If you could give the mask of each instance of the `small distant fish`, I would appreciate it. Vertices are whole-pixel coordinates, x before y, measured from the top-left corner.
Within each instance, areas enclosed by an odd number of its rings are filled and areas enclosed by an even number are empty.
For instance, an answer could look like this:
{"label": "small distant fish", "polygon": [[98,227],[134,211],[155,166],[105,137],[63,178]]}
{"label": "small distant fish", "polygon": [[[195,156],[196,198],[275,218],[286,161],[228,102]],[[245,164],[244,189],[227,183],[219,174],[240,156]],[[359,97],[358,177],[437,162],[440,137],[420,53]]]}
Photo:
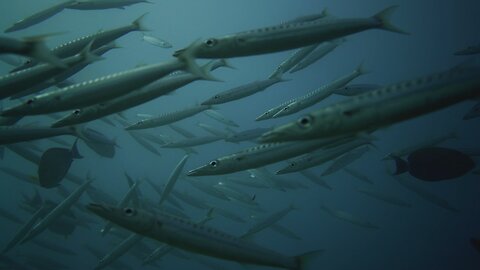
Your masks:
{"label": "small distant fish", "polygon": [[77,142],[76,140],[71,149],[61,148],[51,148],[47,150],[42,154],[38,170],[39,183],[42,187],[49,188],[56,187],[66,175],[74,159],[79,159],[83,158],[78,151],[77,146]]}
{"label": "small distant fish", "polygon": [[480,102],[476,104],[464,115],[463,120],[468,120],[480,117]]}
{"label": "small distant fish", "polygon": [[447,148],[437,147],[430,147],[417,150],[409,155],[406,161],[398,157],[393,156],[396,164],[396,170],[394,176],[405,172],[409,172],[413,176],[418,179],[426,181],[438,181],[447,180],[460,177],[472,170],[475,166],[474,161],[467,155],[459,151]]}
{"label": "small distant fish", "polygon": [[339,39],[341,40],[337,40],[324,42],[317,46],[317,48],[303,59],[303,60],[295,65],[290,71],[290,73],[293,73],[306,68],[307,67],[313,64],[334,50],[340,45],[344,42],[344,39]]}
{"label": "small distant fish", "polygon": [[159,204],[160,205],[165,201],[173,188],[179,177],[189,156],[185,155],[178,163],[171,173],[160,197]]}
{"label": "small distant fish", "polygon": [[153,3],[147,0],[78,0],[73,3],[67,7],[67,9],[86,10],[93,10],[112,9],[116,8],[119,9],[123,9],[127,6],[133,5],[139,3]]}
{"label": "small distant fish", "polygon": [[39,23],[57,14],[70,5],[74,4],[77,1],[73,0],[63,2],[41,11],[34,14],[26,18],[20,20],[14,23],[11,27],[7,28],[4,32],[7,33],[24,29]]}
{"label": "small distant fish", "polygon": [[[364,146],[350,151],[337,159],[322,173],[322,177],[323,176],[329,175],[347,166],[355,161],[365,154],[369,150],[369,146]],[[368,143],[366,142],[364,141],[364,143]]]}
{"label": "small distant fish", "polygon": [[237,127],[239,127],[239,125],[232,120],[227,118],[222,114],[217,111],[213,110],[207,110],[206,109],[205,114],[211,118],[216,120],[228,126]]}
{"label": "small distant fish", "polygon": [[352,214],[348,212],[341,210],[333,209],[328,207],[322,204],[321,209],[333,217],[343,221],[345,221],[354,225],[361,227],[372,229],[378,229],[378,226],[375,225]]}
{"label": "small distant fish", "polygon": [[453,54],[459,56],[462,55],[471,55],[480,54],[480,44],[476,45],[473,45],[466,48],[458,51]]}
{"label": "small distant fish", "polygon": [[120,257],[121,257],[136,244],[144,237],[142,235],[135,233],[133,233],[125,239],[119,244],[113,248],[114,249],[101,258],[97,265],[97,266],[93,269],[98,270],[105,268],[110,265]]}
{"label": "small distant fish", "polygon": [[172,46],[168,41],[161,39],[148,35],[143,34],[143,41],[144,41],[152,45],[163,48],[171,48]]}
{"label": "small distant fish", "polygon": [[272,128],[255,128],[253,129],[246,130],[239,132],[237,132],[225,138],[225,141],[235,143],[249,140],[253,140],[257,138],[265,132],[271,129]]}

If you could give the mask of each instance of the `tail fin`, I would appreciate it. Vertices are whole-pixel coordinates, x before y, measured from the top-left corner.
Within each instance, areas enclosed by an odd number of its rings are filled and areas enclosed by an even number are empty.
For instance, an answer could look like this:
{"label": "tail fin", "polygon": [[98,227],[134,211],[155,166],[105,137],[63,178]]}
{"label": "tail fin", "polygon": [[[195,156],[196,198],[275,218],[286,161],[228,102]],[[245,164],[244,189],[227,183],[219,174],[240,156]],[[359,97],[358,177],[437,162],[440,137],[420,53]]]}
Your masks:
{"label": "tail fin", "polygon": [[358,67],[357,67],[355,71],[360,75],[358,76],[362,75],[370,73],[369,72],[369,70],[365,69],[363,61],[362,63],[360,63]]}
{"label": "tail fin", "polygon": [[237,69],[229,63],[226,59],[220,59],[218,60],[211,61],[213,62],[212,68],[211,66],[211,71],[212,71],[220,67],[226,67],[232,69]]}
{"label": "tail fin", "polygon": [[316,258],[322,255],[324,251],[325,250],[313,250],[315,251],[311,251],[295,256],[295,257],[297,264],[298,265],[294,268],[291,269],[293,270],[304,270],[310,268],[311,261]]}
{"label": "tail fin", "polygon": [[45,45],[44,41],[47,37],[59,34],[60,33],[51,33],[53,34],[48,34],[36,36],[25,38],[25,40],[32,48],[30,54],[28,55],[32,57],[43,62],[46,62],[59,67],[65,68],[67,67],[58,57],[53,54],[49,48]]}
{"label": "tail fin", "polygon": [[175,51],[173,55],[173,56],[177,58],[185,63],[187,67],[186,68],[189,72],[193,74],[201,77],[205,79],[205,80],[218,81],[222,81],[212,76],[209,70],[204,70],[196,63],[194,58],[195,56],[195,50],[194,52],[195,47],[199,45],[201,41],[202,40],[198,39],[195,41],[187,47],[183,49]]}
{"label": "tail fin", "polygon": [[76,139],[73,145],[71,150],[73,159],[81,159],[84,157],[79,153],[77,145],[78,139]]}
{"label": "tail fin", "polygon": [[396,169],[393,175],[398,175],[404,173],[408,171],[408,163],[404,160],[397,156],[392,155],[388,155],[395,160]]}
{"label": "tail fin", "polygon": [[85,63],[90,63],[104,59],[104,58],[93,53],[92,52],[91,48],[93,43],[95,42],[95,39],[92,39],[85,47],[80,53]]}
{"label": "tail fin", "polygon": [[394,25],[390,22],[390,18],[393,13],[393,12],[399,7],[395,5],[387,8],[386,8],[373,16],[374,19],[378,20],[381,24],[380,28],[389,31],[408,35],[409,33],[402,30]]}
{"label": "tail fin", "polygon": [[134,21],[132,23],[133,26],[135,26],[137,30],[142,32],[145,31],[150,31],[150,29],[146,28],[143,21],[145,16],[149,13],[145,13],[142,15]]}

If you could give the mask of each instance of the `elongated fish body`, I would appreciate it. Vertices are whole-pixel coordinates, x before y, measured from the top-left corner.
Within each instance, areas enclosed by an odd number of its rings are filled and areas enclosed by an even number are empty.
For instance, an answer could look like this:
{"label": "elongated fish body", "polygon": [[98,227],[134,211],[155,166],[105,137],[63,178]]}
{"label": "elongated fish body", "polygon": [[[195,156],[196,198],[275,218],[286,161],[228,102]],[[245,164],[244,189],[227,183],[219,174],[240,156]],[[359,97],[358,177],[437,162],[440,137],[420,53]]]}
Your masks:
{"label": "elongated fish body", "polygon": [[179,192],[173,189],[172,191],[171,189],[171,194],[177,198],[185,203],[189,204],[189,205],[199,209],[209,209],[210,207],[202,200],[187,193],[183,192]]}
{"label": "elongated fish body", "polygon": [[333,94],[344,96],[355,96],[357,95],[364,94],[373,90],[378,89],[382,87],[381,85],[373,84],[351,84],[353,85],[348,85],[335,90]]}
{"label": "elongated fish body", "polygon": [[371,197],[393,205],[410,208],[412,205],[409,203],[397,197],[391,195],[385,194],[376,190],[363,188],[357,188],[357,191]]}
{"label": "elongated fish body", "polygon": [[110,220],[123,227],[135,232],[154,239],[172,246],[187,250],[192,252],[214,257],[245,263],[280,267],[290,269],[300,269],[299,257],[288,257],[237,238],[214,229],[172,216],[163,213],[159,213],[155,215],[136,209],[128,208],[124,210],[107,206],[94,204],[91,204],[86,207],[96,214],[102,217]]}
{"label": "elongated fish body", "polygon": [[188,182],[192,185],[192,186],[209,195],[217,198],[223,200],[229,201],[231,200],[220,191],[212,186],[212,185],[193,179]]}
{"label": "elongated fish body", "polygon": [[321,150],[317,152],[308,154],[297,159],[290,161],[287,166],[277,171],[276,174],[282,174],[295,172],[300,171],[323,164],[344,154],[349,151],[369,142],[363,139],[357,139],[346,143],[332,148]]}
{"label": "elongated fish body", "polygon": [[448,71],[390,85],[331,105],[310,113],[296,121],[276,128],[262,136],[261,140],[265,142],[293,140],[304,140],[329,137],[375,129],[409,119],[453,105],[464,100],[473,98],[480,95],[480,68],[476,67],[469,68],[463,67],[456,67]]}
{"label": "elongated fish body", "polygon": [[473,55],[480,54],[480,44],[476,45],[473,45],[468,47],[464,49],[462,49],[454,53],[454,54],[458,56],[461,55]]}
{"label": "elongated fish body", "polygon": [[226,174],[238,171],[260,167],[296,156],[306,153],[325,146],[338,140],[336,139],[316,140],[312,140],[307,143],[299,142],[275,143],[258,145],[233,154],[221,157],[211,161],[207,164],[192,170],[188,172],[187,176],[196,176],[211,175]]}
{"label": "elongated fish body", "polygon": [[163,148],[177,148],[190,147],[202,145],[218,141],[224,139],[224,137],[222,136],[205,136],[201,137],[196,137],[194,138],[171,142],[166,144],[161,147]]}
{"label": "elongated fish body", "polygon": [[225,58],[263,54],[298,48],[342,37],[367,30],[376,28],[396,32],[403,32],[390,24],[389,19],[391,13],[395,10],[396,6],[392,6],[369,18],[339,19],[324,19],[316,21],[285,24],[268,27],[204,40],[195,42],[185,49],[175,52],[174,56],[182,57],[211,58]]}
{"label": "elongated fish body", "polygon": [[176,70],[185,68],[185,62],[173,61],[150,65],[112,74],[80,83],[54,91],[38,95],[19,105],[10,109],[3,111],[2,114],[9,115],[29,115],[42,114],[61,111],[83,107],[102,102],[126,94],[131,91],[146,85]]}
{"label": "elongated fish body", "polygon": [[207,132],[211,134],[216,137],[220,137],[223,139],[227,138],[230,134],[230,132],[226,131],[220,130],[210,125],[202,123],[197,123],[197,127],[198,126],[203,129]]}
{"label": "elongated fish body", "polygon": [[173,188],[179,177],[189,156],[185,155],[179,162],[171,173],[161,195],[159,202],[160,206],[167,198]]}
{"label": "elongated fish body", "polygon": [[0,217],[5,218],[13,222],[18,224],[22,224],[24,222],[14,214],[4,209],[0,208]]}
{"label": "elongated fish body", "polygon": [[68,9],[85,10],[91,10],[112,9],[116,8],[120,9],[124,9],[125,6],[128,6],[133,5],[139,3],[152,3],[147,0],[83,0],[81,1],[76,1],[72,4],[67,7]]}
{"label": "elongated fish body", "polygon": [[266,111],[260,115],[255,119],[255,121],[259,121],[268,119],[272,119],[274,115],[290,104],[296,101],[299,97],[295,97],[282,103]]}
{"label": "elongated fish body", "polygon": [[134,245],[140,241],[143,237],[142,235],[136,233],[132,233],[130,236],[125,239],[119,244],[110,252],[102,258],[100,259],[99,263],[95,266],[94,270],[102,269],[106,267],[130,250]]}
{"label": "elongated fish body", "polygon": [[273,224],[271,227],[272,230],[276,232],[294,240],[302,240],[302,238],[293,232],[289,229],[279,224]]}
{"label": "elongated fish body", "polygon": [[90,47],[87,44],[87,46],[82,53],[62,60],[64,67],[55,66],[47,63],[38,65],[30,68],[7,74],[0,76],[0,99],[8,97],[26,90],[50,79],[62,73],[67,69],[72,68],[82,63],[86,63],[87,64],[97,60],[98,58],[89,52]]}
{"label": "elongated fish body", "polygon": [[455,213],[459,212],[459,210],[453,207],[448,201],[433,193],[408,180],[403,178],[400,176],[392,176],[392,178],[396,180],[400,185],[407,189],[416,194],[423,199],[439,207],[449,211]]}
{"label": "elongated fish body", "polygon": [[57,86],[89,65],[93,61],[100,59],[100,57],[107,52],[112,49],[119,48],[113,43],[111,43],[94,50],[92,53],[98,57],[90,57],[84,61],[76,65],[70,66],[65,68],[62,72],[51,79],[47,81],[45,81],[17,94],[11,96],[11,98],[18,98],[22,97],[39,92],[52,86],[57,85]]}
{"label": "elongated fish body", "polygon": [[207,116],[211,118],[228,126],[235,127],[239,127],[239,125],[232,120],[227,118],[222,114],[217,111],[213,110],[206,110],[205,113]]}
{"label": "elongated fish body", "polygon": [[60,203],[53,209],[38,223],[32,228],[22,241],[21,244],[33,238],[42,232],[55,222],[57,219],[67,212],[68,212],[71,207],[76,203],[83,193],[88,187],[92,180],[88,180],[78,187],[64,200]]}
{"label": "elongated fish body", "polygon": [[140,136],[139,135],[138,133],[131,131],[129,133],[134,140],[148,151],[159,156],[161,156],[161,153],[149,142],[144,138]]}
{"label": "elongated fish body", "polygon": [[269,78],[273,78],[283,74],[289,71],[290,70],[317,48],[319,44],[313,44],[295,51],[292,55],[281,63],[280,64],[269,77]]}
{"label": "elongated fish body", "polygon": [[130,130],[143,129],[157,127],[169,124],[192,116],[206,110],[210,109],[212,107],[209,105],[200,105],[191,107],[181,110],[173,112],[167,113],[154,117],[147,119],[142,120],[125,128],[126,130]]}
{"label": "elongated fish body", "polygon": [[379,228],[375,225],[369,222],[351,214],[351,213],[341,210],[333,209],[328,207],[322,204],[321,209],[333,217],[343,221],[345,221],[354,225],[361,227],[372,229],[377,229]]}
{"label": "elongated fish body", "polygon": [[[89,35],[83,36],[59,45],[51,50],[50,53],[56,57],[61,58],[65,58],[79,53],[86,45],[92,41],[94,41],[91,48],[94,50],[100,47],[112,42],[121,37],[131,32],[136,31],[143,31],[145,30],[142,24],[142,20],[145,14],[128,25],[104,31],[99,31]],[[23,69],[36,65],[39,62],[32,60],[30,60],[23,65],[13,70],[13,71],[17,71]]]}
{"label": "elongated fish body", "polygon": [[173,124],[169,124],[168,126],[173,130],[178,133],[185,137],[186,138],[194,138],[195,136],[194,134],[187,130],[177,125]]}
{"label": "elongated fish body", "polygon": [[71,127],[54,129],[55,128],[42,128],[40,127],[36,128],[14,127],[0,127],[0,145],[9,144],[45,138],[64,135],[69,135],[76,136],[76,129]]}
{"label": "elongated fish body", "polygon": [[300,70],[304,69],[309,66],[321,59],[328,54],[334,50],[341,44],[345,41],[342,40],[336,40],[332,41],[329,41],[321,43],[315,50],[308,55],[300,62],[290,69],[290,73],[294,73]]}
{"label": "elongated fish body", "polygon": [[76,2],[77,1],[72,0],[71,1],[67,1],[63,2],[41,11],[34,14],[28,17],[18,21],[14,23],[15,24],[8,28],[3,32],[7,33],[24,29],[39,23],[57,14],[70,5]]}
{"label": "elongated fish body", "polygon": [[346,153],[337,159],[320,175],[325,176],[332,174],[345,167],[357,160],[362,156],[369,150],[368,146],[364,146],[356,149],[351,150],[347,153]]}
{"label": "elongated fish body", "polygon": [[256,223],[253,227],[251,227],[243,236],[242,234],[242,238],[246,238],[267,228],[270,227],[276,223],[290,212],[295,209],[293,205],[290,205],[290,206],[286,208],[273,213],[261,221]]}
{"label": "elongated fish body", "polygon": [[[194,81],[202,79],[200,76],[189,74],[180,74],[182,75],[169,76],[153,82],[136,91],[127,94],[108,101],[75,110],[70,114],[58,120],[52,124],[52,127],[58,127],[82,123],[128,109],[152,100],[160,96],[165,95]],[[213,70],[220,67],[229,65],[223,60],[218,60],[205,67]]]}
{"label": "elongated fish body", "polygon": [[246,130],[229,135],[225,140],[225,141],[235,143],[250,140],[254,140],[267,131],[271,129],[269,128],[254,128],[256,129],[252,129]]}
{"label": "elongated fish body", "polygon": [[157,248],[142,261],[142,265],[148,265],[159,259],[164,256],[171,252],[173,249],[174,251],[174,247],[167,245],[162,245]]}
{"label": "elongated fish body", "polygon": [[203,105],[210,105],[221,104],[243,98],[264,90],[269,87],[279,82],[282,82],[282,78],[276,77],[274,78],[268,79],[260,81],[256,81],[237,87],[231,89],[217,94],[212,97],[201,103]]}
{"label": "elongated fish body", "polygon": [[365,73],[361,65],[351,73],[306,94],[298,98],[293,102],[289,104],[274,114],[272,118],[280,117],[292,114],[314,105],[319,102],[333,94],[335,90],[344,86],[351,81]]}
{"label": "elongated fish body", "polygon": [[[184,210],[185,210],[179,202],[172,196],[168,196],[167,198],[167,202],[168,202],[177,208],[183,211]],[[151,185],[155,192],[157,192],[160,197],[163,192],[162,188],[148,179],[145,180]],[[176,192],[172,191],[172,194]]]}
{"label": "elongated fish body", "polygon": [[353,169],[347,167],[347,168],[342,169],[345,170],[343,171],[350,175],[359,180],[369,184],[373,184],[375,183],[368,178],[368,177]]}
{"label": "elongated fish body", "polygon": [[332,187],[323,179],[319,176],[308,170],[304,170],[299,172],[306,178],[312,182],[327,189],[332,190]]}
{"label": "elongated fish body", "polygon": [[155,46],[162,48],[171,48],[172,46],[168,41],[151,36],[147,35],[144,34],[142,39],[146,42]]}
{"label": "elongated fish body", "polygon": [[2,253],[4,253],[10,250],[11,249],[22,240],[25,236],[33,227],[39,218],[43,217],[45,215],[46,211],[46,207],[47,206],[43,205],[29,218],[29,220],[22,225],[17,231],[14,235],[13,237],[3,250]]}

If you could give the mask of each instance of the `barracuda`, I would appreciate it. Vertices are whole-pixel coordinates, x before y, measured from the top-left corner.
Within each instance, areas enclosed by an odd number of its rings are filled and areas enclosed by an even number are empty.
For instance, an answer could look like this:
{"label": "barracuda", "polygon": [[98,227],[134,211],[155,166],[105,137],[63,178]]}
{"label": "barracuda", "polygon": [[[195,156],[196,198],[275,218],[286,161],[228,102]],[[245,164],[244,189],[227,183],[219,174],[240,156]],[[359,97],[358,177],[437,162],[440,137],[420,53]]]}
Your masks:
{"label": "barracuda", "polygon": [[213,257],[245,263],[278,267],[295,270],[306,269],[308,260],[319,255],[323,251],[312,251],[299,256],[289,257],[256,245],[209,227],[176,217],[161,213],[150,213],[137,209],[127,208],[123,209],[97,204],[90,204],[86,207],[94,213],[123,227],[132,231],[165,243],[171,246]]}
{"label": "barracuda", "polygon": [[264,142],[316,139],[355,133],[367,130],[373,130],[405,120],[409,119],[447,107],[465,100],[474,98],[480,95],[480,68],[458,66],[447,71],[397,83],[339,102],[310,113],[294,122],[280,126],[264,134],[260,139]]}

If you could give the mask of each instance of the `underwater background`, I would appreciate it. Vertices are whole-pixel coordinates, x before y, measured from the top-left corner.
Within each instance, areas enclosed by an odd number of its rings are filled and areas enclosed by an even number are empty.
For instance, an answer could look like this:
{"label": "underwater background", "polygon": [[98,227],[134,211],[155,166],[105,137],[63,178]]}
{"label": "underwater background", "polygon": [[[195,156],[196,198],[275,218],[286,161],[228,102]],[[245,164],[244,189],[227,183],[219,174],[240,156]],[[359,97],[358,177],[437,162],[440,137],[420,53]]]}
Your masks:
{"label": "underwater background", "polygon": [[[144,25],[150,30],[146,34],[169,41],[174,47],[166,49],[153,46],[143,41],[141,32],[128,33],[116,42],[121,48],[107,53],[104,60],[92,64],[72,78],[78,82],[147,64],[170,60],[173,52],[186,46],[198,38],[213,37],[276,24],[304,15],[321,12],[325,8],[336,17],[368,17],[391,5],[400,5],[391,21],[411,35],[401,35],[380,30],[373,30],[349,36],[343,44],[315,64],[297,73],[283,75],[288,80],[249,97],[216,106],[218,111],[239,124],[238,131],[259,127],[269,127],[289,122],[308,112],[346,98],[333,95],[315,106],[286,117],[256,122],[255,118],[263,112],[293,97],[302,95],[352,71],[361,63],[370,72],[356,79],[353,83],[387,84],[445,70],[475,57],[455,56],[454,51],[480,42],[480,2],[472,0],[449,1],[331,0],[258,0],[231,1],[211,0],[151,0],[152,4],[142,3],[118,9],[84,11],[67,9],[40,24],[7,35],[20,38],[47,33],[61,33],[48,38],[47,43],[50,48],[77,37],[130,23],[146,12]],[[476,101],[466,101],[445,109],[393,125],[375,132],[375,146],[350,166],[368,177],[374,184],[363,183],[342,171],[324,177],[331,190],[312,183],[298,173],[278,176],[287,181],[302,185],[285,191],[234,186],[252,195],[268,214],[292,205],[296,208],[279,222],[299,236],[302,240],[295,240],[266,229],[254,237],[255,243],[287,255],[294,255],[315,249],[325,249],[323,255],[314,259],[314,269],[480,269],[480,255],[469,243],[471,237],[480,237],[480,183],[478,175],[470,174],[451,181],[435,182],[410,181],[448,201],[458,212],[449,211],[425,200],[403,187],[386,172],[393,162],[381,160],[386,154],[421,141],[455,132],[458,138],[446,141],[442,145],[454,148],[479,148],[480,134],[479,119],[461,120]],[[69,171],[82,178],[89,174],[95,179],[93,184],[118,200],[129,190],[124,172],[136,179],[147,178],[160,185],[165,184],[170,173],[185,153],[181,150],[158,148],[161,157],[145,150],[118,123],[116,128],[97,120],[86,125],[116,139],[118,146],[114,159],[102,158],[79,141],[79,149],[84,158],[75,161]],[[228,59],[236,69],[217,69],[213,75],[224,82],[198,81],[152,101],[124,111],[131,123],[140,120],[137,114],[159,114],[195,105],[217,93],[253,81],[267,78],[292,51]],[[90,214],[94,222],[86,227],[79,227],[67,238],[46,231],[38,237],[74,251],[76,255],[58,254],[31,243],[19,245],[5,255],[20,262],[28,261],[27,257],[37,254],[62,264],[70,269],[94,269],[99,260],[84,247],[89,244],[107,254],[122,239],[112,235],[101,236],[99,232],[105,221]],[[18,207],[25,195],[31,197],[36,188],[43,197],[58,202],[64,198],[54,189],[45,189],[18,180],[7,174],[0,173],[0,206],[25,222],[31,214]],[[244,224],[215,215],[208,225],[237,236],[245,232],[262,214],[243,208],[240,204],[215,199],[193,187],[182,177],[173,189],[187,192],[202,200],[229,209],[246,219]],[[130,251],[118,259],[132,269],[211,269],[193,258],[199,257],[186,252],[188,259],[167,255],[158,261],[156,266],[142,266],[139,252]],[[21,18],[53,5],[59,1],[0,0],[0,29],[5,29]],[[210,160],[253,146],[252,142],[232,143],[219,141],[194,148],[199,154],[192,154],[186,164],[184,172],[204,164]],[[333,218],[321,209],[322,205],[346,211],[376,225],[378,229],[364,228]],[[410,208],[399,207],[375,200],[357,191],[359,187],[372,188],[403,199],[411,204]],[[37,167],[7,149],[0,164],[32,175],[36,174]],[[196,124],[201,122],[223,129],[221,124],[201,113],[176,124],[198,135],[208,135]],[[20,225],[2,217],[0,245],[6,245]],[[203,257],[221,269],[270,269],[262,267]],[[185,214],[193,220],[200,220],[207,212],[184,204]],[[54,120],[44,116],[23,118],[20,124],[49,124]],[[158,194],[143,180],[140,186],[142,196],[158,201]],[[168,126],[147,130],[148,133],[177,136]],[[43,149],[58,145],[49,140],[39,140],[33,143]],[[208,176],[198,178],[209,182],[226,181],[227,176]],[[145,237],[141,242],[152,250],[160,244]],[[7,74],[13,67],[0,62],[0,74]],[[272,173],[286,164],[279,162],[266,167]],[[71,192],[76,186],[65,180],[61,185]],[[327,168],[327,164],[311,170],[319,175]],[[85,193],[79,203],[84,205],[91,201]],[[2,107],[8,107],[16,102],[4,100]],[[235,176],[250,177],[247,172],[238,172]],[[56,265],[36,269],[62,269]],[[63,136],[68,142],[73,143],[74,137]]]}

